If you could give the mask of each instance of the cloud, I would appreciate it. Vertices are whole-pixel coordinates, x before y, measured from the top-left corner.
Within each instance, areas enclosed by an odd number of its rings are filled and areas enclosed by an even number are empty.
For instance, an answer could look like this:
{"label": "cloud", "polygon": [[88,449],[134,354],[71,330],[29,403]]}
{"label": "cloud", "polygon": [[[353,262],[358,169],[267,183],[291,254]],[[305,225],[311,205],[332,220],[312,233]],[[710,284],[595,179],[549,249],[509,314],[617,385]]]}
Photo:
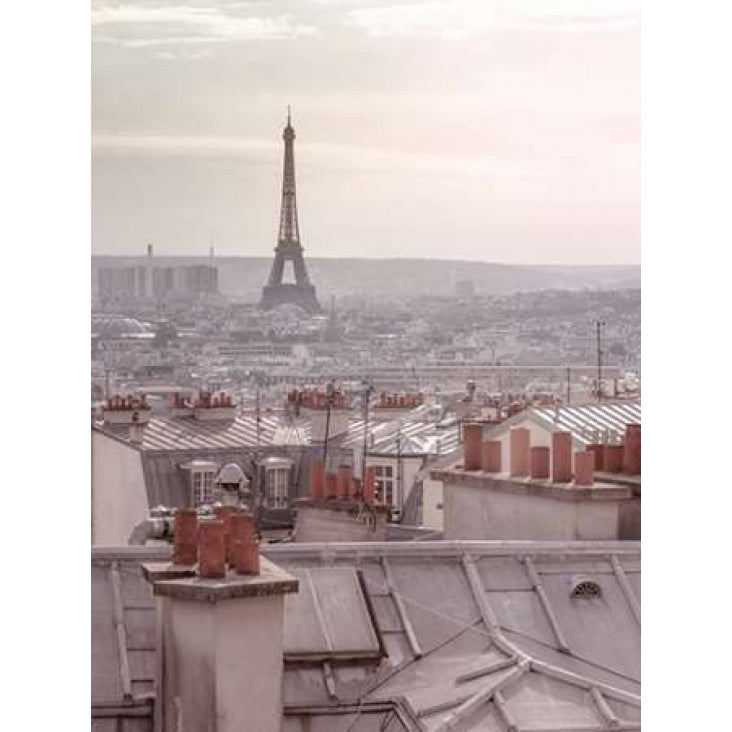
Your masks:
{"label": "cloud", "polygon": [[94,40],[103,43],[115,43],[132,47],[178,43],[222,42],[256,39],[286,39],[312,35],[317,32],[314,26],[296,21],[292,14],[282,13],[268,17],[264,15],[241,15],[231,11],[237,8],[256,9],[257,4],[241,4],[237,6],[219,7],[193,5],[155,6],[129,4],[125,5],[99,5],[92,9],[91,16]]}
{"label": "cloud", "polygon": [[639,18],[635,2],[619,0],[612,5],[600,0],[579,3],[575,0],[518,0],[493,2],[470,0],[423,0],[419,2],[379,4],[347,10],[347,23],[375,37],[398,36],[466,37],[507,30],[583,32],[589,30],[607,30],[638,26]]}

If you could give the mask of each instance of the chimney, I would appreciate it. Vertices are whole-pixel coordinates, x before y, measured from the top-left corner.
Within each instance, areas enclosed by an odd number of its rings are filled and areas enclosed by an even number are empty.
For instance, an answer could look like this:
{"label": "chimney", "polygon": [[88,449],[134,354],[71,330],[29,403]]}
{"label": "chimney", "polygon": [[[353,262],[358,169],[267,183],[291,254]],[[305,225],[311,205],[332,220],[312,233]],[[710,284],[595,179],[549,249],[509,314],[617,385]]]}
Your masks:
{"label": "chimney", "polygon": [[625,441],[625,446],[623,466],[623,472],[632,475],[641,475],[641,425],[637,424],[629,424],[626,426]]}
{"label": "chimney", "polygon": [[605,445],[600,443],[594,443],[587,446],[586,450],[594,455],[594,471],[602,471],[604,468],[604,463]]}
{"label": "chimney", "polygon": [[529,460],[530,434],[528,428],[512,428],[509,433],[509,453],[510,475],[513,477],[526,477],[529,473]]}
{"label": "chimney", "polygon": [[233,545],[232,519],[238,512],[236,508],[232,506],[219,506],[214,509],[214,514],[217,520],[223,522],[224,532],[225,554],[226,563],[230,566],[233,565],[234,558]]}
{"label": "chimney", "polygon": [[319,499],[323,497],[324,493],[324,464],[322,460],[315,460],[310,467],[310,495],[312,498]]}
{"label": "chimney", "polygon": [[501,472],[501,459],[502,443],[498,440],[491,440],[483,443],[482,448],[482,469],[487,472],[496,473]]}
{"label": "chimney", "polygon": [[361,483],[360,479],[352,477],[349,483],[349,497],[354,498],[358,496],[362,495],[361,487]]}
{"label": "chimney", "polygon": [[336,476],[330,473],[325,475],[325,498],[332,498],[336,497],[337,493],[337,485]]}
{"label": "chimney", "polygon": [[133,422],[130,427],[129,439],[130,443],[138,445],[142,445],[144,440],[144,425],[137,422]]}
{"label": "chimney", "polygon": [[340,499],[348,497],[349,485],[352,475],[352,471],[349,466],[341,465],[338,469],[336,477],[336,497]]}
{"label": "chimney", "polygon": [[464,469],[473,471],[476,470],[481,470],[481,456],[482,434],[483,430],[482,425],[474,423],[465,423],[463,427],[464,459]]}
{"label": "chimney", "polygon": [[556,431],[552,433],[552,483],[567,483],[571,481],[572,477],[572,434],[567,431]]}
{"label": "chimney", "polygon": [[530,448],[531,468],[530,466],[531,474],[531,479],[544,480],[549,478],[550,456],[550,451],[549,447],[534,446]]}
{"label": "chimney", "polygon": [[209,520],[201,523],[198,530],[198,576],[203,579],[221,579],[225,577],[226,561],[224,522],[217,520]]}
{"label": "chimney", "polygon": [[622,471],[624,459],[624,453],[625,449],[623,445],[615,444],[609,444],[605,446],[604,455],[604,471],[611,473],[618,473]]}
{"label": "chimney", "polygon": [[231,526],[233,557],[232,563],[237,574],[247,574],[256,575],[260,573],[259,550],[257,541],[255,524],[252,516],[240,512],[231,517]]}
{"label": "chimney", "polygon": [[[239,573],[251,571],[252,547],[259,562],[256,543],[252,540],[253,528],[244,514],[236,514],[232,520],[238,571],[225,572],[223,523],[219,521],[201,522],[199,536],[199,576],[184,574],[151,577],[162,629],[158,650],[161,669],[156,704],[160,706],[160,732],[239,732],[246,729],[261,732],[280,732],[282,724],[283,689],[284,594],[298,592],[298,579],[262,557],[259,574]],[[249,547],[247,563],[245,547]]]}
{"label": "chimney", "polygon": [[575,468],[575,485],[580,486],[591,486],[594,482],[594,474],[595,456],[592,452],[586,451],[584,452],[575,452],[574,458]]}
{"label": "chimney", "polygon": [[197,536],[198,526],[196,510],[191,508],[181,508],[176,511],[174,519],[174,533],[172,561],[174,565],[184,565],[188,566],[196,564],[197,559]]}
{"label": "chimney", "polygon": [[363,492],[364,500],[367,504],[373,504],[375,499],[375,469],[372,467],[365,467]]}

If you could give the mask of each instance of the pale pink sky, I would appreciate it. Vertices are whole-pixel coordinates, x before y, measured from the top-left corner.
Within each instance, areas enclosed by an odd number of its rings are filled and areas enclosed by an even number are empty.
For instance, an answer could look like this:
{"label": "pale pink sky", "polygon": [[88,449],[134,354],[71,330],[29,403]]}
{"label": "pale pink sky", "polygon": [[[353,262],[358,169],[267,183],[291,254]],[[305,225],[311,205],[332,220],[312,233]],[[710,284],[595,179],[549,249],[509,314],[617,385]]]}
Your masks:
{"label": "pale pink sky", "polygon": [[384,0],[281,0],[113,3],[93,1],[92,160],[93,253],[141,254],[148,239],[160,254],[205,254],[212,239],[219,254],[269,255],[275,243],[281,177],[281,132],[287,103],[293,107],[301,233],[309,256],[418,256],[529,263],[628,263],[640,260],[640,15],[637,1],[553,0],[388,2]]}

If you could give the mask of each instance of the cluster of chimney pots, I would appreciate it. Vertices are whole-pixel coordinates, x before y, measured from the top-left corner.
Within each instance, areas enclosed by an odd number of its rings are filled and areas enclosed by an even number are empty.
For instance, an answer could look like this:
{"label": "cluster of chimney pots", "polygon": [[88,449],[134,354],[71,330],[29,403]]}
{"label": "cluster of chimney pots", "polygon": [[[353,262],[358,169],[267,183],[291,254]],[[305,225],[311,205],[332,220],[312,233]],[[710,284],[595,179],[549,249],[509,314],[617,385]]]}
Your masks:
{"label": "cluster of chimney pots", "polygon": [[195,406],[198,408],[207,408],[230,407],[235,406],[231,396],[222,391],[217,395],[212,394],[210,391],[202,390],[199,394],[199,396]]}
{"label": "cluster of chimney pots", "polygon": [[127,411],[145,409],[149,409],[149,406],[144,395],[140,397],[130,396],[124,397],[120,395],[113,395],[108,398],[106,404],[106,409],[114,411]]}
{"label": "cluster of chimney pots", "polygon": [[375,408],[411,408],[419,406],[424,403],[424,395],[421,393],[411,393],[401,394],[381,392],[379,396],[379,401]]}
{"label": "cluster of chimney pots", "polygon": [[361,500],[370,505],[375,502],[375,471],[373,467],[366,467],[362,486],[361,479],[353,477],[352,467],[344,465],[340,466],[335,474],[325,472],[325,464],[321,459],[312,463],[310,467],[310,496],[314,499],[340,499]]}
{"label": "cluster of chimney pots", "polygon": [[[568,483],[574,481],[575,485],[588,486],[594,483],[595,472],[618,473],[641,475],[641,425],[630,424],[626,426],[623,444],[589,444],[585,451],[574,451],[574,476],[572,468],[572,432],[555,430],[551,435],[551,447],[530,445],[530,429],[518,427],[509,431],[509,461],[508,472],[511,477],[550,480],[554,483]],[[502,445],[500,440],[483,440],[483,429],[480,423],[465,423],[463,438],[464,447],[463,464],[464,470],[497,473],[505,472],[501,463]]]}
{"label": "cluster of chimney pots", "polygon": [[196,510],[192,508],[181,508],[176,511],[174,521],[173,555],[172,560],[174,565],[189,566],[197,565],[197,574],[202,579],[221,579],[225,577],[227,568],[239,575],[259,575],[259,548],[255,523],[252,516],[240,509],[230,506],[223,506],[214,508],[214,519],[199,520]]}
{"label": "cluster of chimney pots", "polygon": [[[328,396],[326,392],[318,390],[309,390],[311,389],[299,390],[296,389],[288,392],[288,403],[300,406],[319,409],[328,407]],[[345,394],[339,391],[333,391],[331,398],[331,408],[342,409],[348,408],[348,406]]]}

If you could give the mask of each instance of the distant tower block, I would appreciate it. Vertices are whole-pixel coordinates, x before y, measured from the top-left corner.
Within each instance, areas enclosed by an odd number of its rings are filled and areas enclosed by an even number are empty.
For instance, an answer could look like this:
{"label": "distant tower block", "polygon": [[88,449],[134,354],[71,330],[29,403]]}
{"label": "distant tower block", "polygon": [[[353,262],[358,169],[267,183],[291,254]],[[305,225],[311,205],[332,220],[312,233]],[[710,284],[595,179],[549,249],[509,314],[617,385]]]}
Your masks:
{"label": "distant tower block", "polygon": [[[275,250],[275,256],[268,282],[263,289],[260,304],[261,309],[269,310],[283,304],[295,304],[312,314],[322,312],[314,287],[309,280],[303,255],[303,248],[300,242],[296,198],[294,160],[294,145],[295,133],[290,121],[290,112],[288,107],[287,123],[283,133],[285,147],[281,211],[278,242]],[[282,282],[286,261],[291,261],[295,279],[294,283]]]}

